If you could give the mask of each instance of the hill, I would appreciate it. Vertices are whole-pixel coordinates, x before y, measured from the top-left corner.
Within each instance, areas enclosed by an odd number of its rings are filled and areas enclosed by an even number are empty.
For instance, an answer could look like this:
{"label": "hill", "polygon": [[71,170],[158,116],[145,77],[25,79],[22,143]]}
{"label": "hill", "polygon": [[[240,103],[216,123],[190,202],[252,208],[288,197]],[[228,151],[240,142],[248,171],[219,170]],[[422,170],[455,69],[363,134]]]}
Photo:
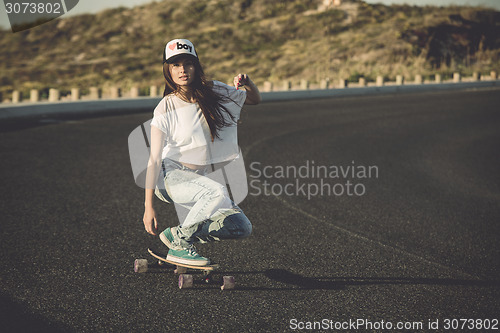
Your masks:
{"label": "hill", "polygon": [[0,31],[0,73],[1,91],[5,94],[13,89],[21,90],[26,96],[31,88],[39,89],[80,87],[85,93],[89,86],[105,87],[117,84],[126,90],[135,82],[145,89],[152,84],[161,86],[163,82],[161,63],[163,47],[168,40],[175,38],[187,38],[194,42],[206,71],[214,79],[228,81],[236,72],[248,72],[256,82],[306,79],[317,82],[327,77],[331,79],[345,78],[355,81],[362,75],[369,81],[380,75],[392,80],[398,73],[410,78],[419,73],[426,77],[440,72],[445,77],[455,71],[469,74],[478,70],[484,73],[493,70],[500,71],[500,12],[485,8],[467,7],[432,7],[370,5],[359,0],[345,0],[340,7],[325,7],[322,0],[296,0],[292,1],[268,0],[215,0],[207,1],[165,0],[138,7],[107,10],[94,15],[83,15],[56,20],[23,32]]}

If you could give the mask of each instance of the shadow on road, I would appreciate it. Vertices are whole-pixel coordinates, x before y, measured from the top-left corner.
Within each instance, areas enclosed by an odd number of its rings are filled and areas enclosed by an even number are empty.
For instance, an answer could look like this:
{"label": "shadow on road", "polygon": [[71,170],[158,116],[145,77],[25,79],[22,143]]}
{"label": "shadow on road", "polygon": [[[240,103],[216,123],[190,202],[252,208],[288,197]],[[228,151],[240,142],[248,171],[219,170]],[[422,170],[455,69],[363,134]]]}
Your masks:
{"label": "shadow on road", "polygon": [[48,319],[41,315],[33,313],[28,307],[15,300],[6,294],[0,293],[0,325],[2,332],[17,332],[21,333],[28,332],[37,332],[66,333],[74,331],[61,323],[55,322]]}
{"label": "shadow on road", "polygon": [[[489,287],[500,287],[500,281],[490,280],[457,279],[449,278],[428,278],[388,277],[308,277],[297,274],[284,269],[269,269],[264,271],[216,271],[214,274],[219,276],[230,275],[236,276],[237,281],[246,281],[244,276],[255,275],[262,275],[272,281],[287,285],[280,287],[272,287],[267,283],[263,283],[263,287],[256,286],[254,287],[239,285],[237,290],[298,290],[302,289],[307,290],[340,290],[350,286],[387,285],[418,285],[441,286]],[[173,270],[176,266],[168,265],[164,265],[150,264],[147,273],[151,273],[155,274],[160,273],[165,274],[166,271]]]}

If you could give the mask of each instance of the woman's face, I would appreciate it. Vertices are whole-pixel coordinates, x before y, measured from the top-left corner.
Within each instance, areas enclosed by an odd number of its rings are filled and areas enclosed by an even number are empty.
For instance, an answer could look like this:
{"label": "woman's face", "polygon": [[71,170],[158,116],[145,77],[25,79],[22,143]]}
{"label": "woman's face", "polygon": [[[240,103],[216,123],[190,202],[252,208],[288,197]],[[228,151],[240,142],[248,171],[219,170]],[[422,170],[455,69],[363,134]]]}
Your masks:
{"label": "woman's face", "polygon": [[169,69],[171,77],[175,84],[179,86],[188,86],[194,81],[195,77],[195,67],[193,61],[189,58],[182,57],[175,60],[173,63],[169,64]]}

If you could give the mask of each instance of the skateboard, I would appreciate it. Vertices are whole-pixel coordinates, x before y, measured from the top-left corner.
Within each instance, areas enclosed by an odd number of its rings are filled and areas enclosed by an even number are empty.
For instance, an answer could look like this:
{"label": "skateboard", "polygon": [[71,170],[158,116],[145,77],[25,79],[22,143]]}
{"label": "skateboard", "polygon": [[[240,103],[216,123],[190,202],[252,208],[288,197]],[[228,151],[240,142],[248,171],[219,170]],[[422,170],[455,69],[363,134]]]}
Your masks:
{"label": "skateboard", "polygon": [[[193,274],[188,274],[188,269],[194,270],[203,271],[203,282],[208,283],[206,284],[212,283],[212,272],[219,268],[219,264],[212,264],[204,266],[196,266],[177,263],[166,259],[166,255],[151,249],[148,249],[149,254],[158,260],[158,264],[161,266],[166,263],[177,267],[174,271],[174,273],[179,275],[178,285],[180,289],[193,288]],[[148,263],[147,259],[136,259],[134,263],[134,271],[137,273],[144,273],[148,271]],[[235,285],[235,280],[233,276],[223,276],[221,290],[230,289],[234,289]]]}

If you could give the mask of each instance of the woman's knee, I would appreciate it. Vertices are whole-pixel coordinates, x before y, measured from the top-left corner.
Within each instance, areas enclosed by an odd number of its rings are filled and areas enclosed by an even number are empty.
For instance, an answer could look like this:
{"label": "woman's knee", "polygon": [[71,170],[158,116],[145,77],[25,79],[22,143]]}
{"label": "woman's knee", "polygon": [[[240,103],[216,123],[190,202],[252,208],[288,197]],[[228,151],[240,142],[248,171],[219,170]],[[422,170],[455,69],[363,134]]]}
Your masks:
{"label": "woman's knee", "polygon": [[243,230],[241,237],[242,238],[246,238],[250,236],[252,232],[253,227],[249,220],[247,218],[247,223],[244,225]]}
{"label": "woman's knee", "polygon": [[234,238],[245,238],[250,236],[252,232],[252,224],[248,219],[243,213],[239,212],[239,213],[234,214],[227,217],[225,223],[230,232]]}

